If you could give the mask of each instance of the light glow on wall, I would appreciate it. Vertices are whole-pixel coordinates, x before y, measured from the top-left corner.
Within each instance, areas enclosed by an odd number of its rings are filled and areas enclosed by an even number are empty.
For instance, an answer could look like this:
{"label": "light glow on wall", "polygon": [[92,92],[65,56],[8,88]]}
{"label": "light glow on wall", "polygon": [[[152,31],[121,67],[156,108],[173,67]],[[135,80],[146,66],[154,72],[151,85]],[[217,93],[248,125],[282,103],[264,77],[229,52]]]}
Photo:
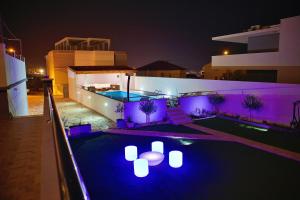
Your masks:
{"label": "light glow on wall", "polygon": [[125,149],[125,159],[128,161],[133,161],[137,159],[137,147],[132,145],[128,146],[126,146]]}
{"label": "light glow on wall", "polygon": [[108,105],[107,101],[106,103],[105,101],[104,106],[107,107]]}
{"label": "light glow on wall", "polygon": [[139,158],[142,158],[148,160],[148,165],[151,166],[155,166],[160,164],[164,159],[164,155],[162,153],[158,152],[148,151],[150,152],[145,152],[140,155]]}
{"label": "light glow on wall", "polygon": [[88,96],[89,101],[91,98],[91,96]]}
{"label": "light glow on wall", "polygon": [[148,175],[149,173],[149,171],[148,160],[144,159],[140,158],[142,159],[138,159],[134,160],[134,174],[138,177],[144,177]]}
{"label": "light glow on wall", "polygon": [[181,151],[174,150],[176,151],[170,151],[169,154],[169,165],[174,168],[178,168],[182,166],[183,162],[183,155]]}
{"label": "light glow on wall", "polygon": [[163,142],[159,141],[155,141],[151,143],[151,147],[152,151],[162,153],[163,155],[164,151],[164,146]]}

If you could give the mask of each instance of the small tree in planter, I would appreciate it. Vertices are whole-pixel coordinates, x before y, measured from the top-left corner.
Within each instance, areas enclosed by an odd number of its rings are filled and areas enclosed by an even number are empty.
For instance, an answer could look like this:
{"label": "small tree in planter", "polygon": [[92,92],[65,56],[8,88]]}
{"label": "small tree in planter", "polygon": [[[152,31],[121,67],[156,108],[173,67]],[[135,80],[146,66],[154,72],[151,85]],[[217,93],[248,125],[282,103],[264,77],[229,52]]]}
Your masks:
{"label": "small tree in planter", "polygon": [[223,95],[215,94],[211,94],[213,95],[209,95],[208,98],[209,101],[212,106],[214,107],[214,111],[216,114],[219,113],[219,107],[223,102],[224,104],[225,99]]}
{"label": "small tree in planter", "polygon": [[117,122],[117,127],[120,128],[126,128],[126,123],[124,119],[123,118],[124,107],[123,106],[120,102],[116,107],[116,108],[115,112],[120,114],[120,118],[116,120]]}
{"label": "small tree in planter", "polygon": [[146,101],[141,101],[139,105],[139,109],[144,113],[145,113],[146,117],[146,123],[149,123],[150,121],[150,116],[151,114],[156,112],[157,111],[157,107],[154,103],[154,101],[150,100],[144,100]]}
{"label": "small tree in planter", "polygon": [[259,110],[263,105],[260,99],[254,95],[246,95],[242,103],[242,104],[245,108],[249,110],[249,118],[251,122],[252,120],[252,110]]}

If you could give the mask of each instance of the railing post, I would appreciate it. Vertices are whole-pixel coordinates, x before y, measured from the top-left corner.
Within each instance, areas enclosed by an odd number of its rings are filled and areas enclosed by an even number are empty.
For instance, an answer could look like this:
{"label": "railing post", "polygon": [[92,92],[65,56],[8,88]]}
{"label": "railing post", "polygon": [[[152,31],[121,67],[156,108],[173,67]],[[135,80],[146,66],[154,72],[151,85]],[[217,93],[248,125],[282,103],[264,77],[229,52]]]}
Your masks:
{"label": "railing post", "polygon": [[51,94],[53,89],[52,83],[53,79],[45,78],[41,80],[43,81],[44,94],[44,117],[46,121],[49,121],[51,117],[50,116],[49,98],[49,93],[48,93],[50,90]]}

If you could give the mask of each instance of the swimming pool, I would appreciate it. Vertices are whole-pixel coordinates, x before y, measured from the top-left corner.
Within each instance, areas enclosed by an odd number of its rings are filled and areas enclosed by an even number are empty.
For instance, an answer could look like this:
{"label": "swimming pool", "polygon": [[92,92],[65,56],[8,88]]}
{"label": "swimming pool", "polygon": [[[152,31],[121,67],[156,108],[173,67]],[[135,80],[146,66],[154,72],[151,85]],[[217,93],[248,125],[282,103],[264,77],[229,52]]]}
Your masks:
{"label": "swimming pool", "polygon": [[[123,101],[127,101],[127,92],[123,91],[107,91],[105,92],[97,92],[97,94],[99,94],[116,100]],[[149,96],[139,94],[136,92],[134,93],[130,92],[129,95],[130,101],[139,101],[143,98],[148,98]]]}
{"label": "swimming pool", "polygon": [[[299,163],[233,142],[194,140],[190,140],[183,142],[179,139],[141,136],[107,134],[104,133],[89,138],[71,139],[70,143],[77,163],[91,199],[109,199],[151,200],[155,199],[172,200],[177,199],[192,200],[205,199],[203,200],[222,199],[300,199],[299,187],[298,184],[300,177]],[[183,152],[183,166],[176,169],[169,167],[167,153],[163,162],[157,166],[150,167],[148,176],[141,178],[136,177],[133,172],[133,163],[125,160],[124,155],[124,147],[128,145],[137,145],[139,154],[149,150],[151,143],[156,140],[163,141],[165,145],[165,153],[174,150],[179,150]]]}

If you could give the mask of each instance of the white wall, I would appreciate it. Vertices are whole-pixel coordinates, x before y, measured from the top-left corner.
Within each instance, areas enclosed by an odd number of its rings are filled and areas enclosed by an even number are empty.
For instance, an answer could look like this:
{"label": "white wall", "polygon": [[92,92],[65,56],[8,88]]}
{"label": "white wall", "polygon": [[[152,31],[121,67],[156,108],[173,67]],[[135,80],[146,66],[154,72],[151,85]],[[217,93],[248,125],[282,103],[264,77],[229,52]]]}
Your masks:
{"label": "white wall", "polygon": [[281,20],[280,27],[280,39],[279,44],[280,60],[280,64],[286,66],[299,66],[300,68],[300,16],[295,16],[297,17],[286,18]]}
{"label": "white wall", "polygon": [[[263,66],[268,66],[266,67],[273,66],[280,66],[279,52],[265,52],[263,53],[252,53],[240,54],[221,56],[212,56],[212,64],[213,68],[216,67],[216,68],[222,66],[230,66],[228,67],[236,66],[240,67],[243,66],[242,70],[243,69],[253,69],[253,66],[259,66],[260,69]],[[246,67],[248,66],[249,68]]]}
{"label": "white wall", "polygon": [[153,91],[157,89],[161,90],[163,93],[177,96],[180,93],[192,92],[203,91],[217,91],[224,94],[240,94],[241,92],[245,93],[258,94],[276,94],[281,95],[300,94],[300,84],[290,84],[268,83],[255,82],[233,81],[212,80],[200,79],[171,78],[157,77],[136,77],[135,82],[134,88],[138,90]]}
{"label": "white wall", "polygon": [[73,52],[75,52],[75,61],[74,59],[75,66],[113,66],[114,64],[114,51],[82,51],[78,50]]}
{"label": "white wall", "polygon": [[[248,112],[241,104],[245,95],[250,94],[258,96],[262,101],[264,105],[260,112],[254,112],[253,115],[257,120],[265,120],[288,126],[291,120],[293,111],[293,102],[300,100],[300,84],[288,84],[270,83],[248,82],[230,81],[212,80],[190,79],[171,78],[153,77],[136,77],[135,84],[135,89],[142,89],[146,91],[153,91],[157,89],[161,90],[165,94],[177,95],[178,93],[202,91],[214,91],[224,95],[226,99],[225,103],[220,107],[220,111],[230,114],[239,115],[247,117],[248,116]],[[206,103],[197,102],[193,102],[191,97],[190,104],[192,105],[183,107],[187,114],[189,114],[198,107],[202,109],[203,108],[209,110]]]}
{"label": "white wall", "polygon": [[116,122],[117,121],[115,120],[120,118],[120,113],[115,113],[118,104],[124,104],[121,102],[92,92],[90,92],[80,88],[76,88],[76,98],[72,100],[74,100],[88,107],[97,112],[102,114],[112,120]]}
{"label": "white wall", "polygon": [[[5,47],[2,43],[0,53],[0,73],[1,71],[0,80],[1,78],[0,83],[2,87],[6,87],[19,81],[26,79],[26,75],[25,62],[22,61],[7,54],[6,55],[5,48]],[[20,116],[27,115],[28,113],[27,91],[26,86],[26,81],[17,86],[12,88],[7,91],[8,105],[0,105],[3,106],[9,106],[9,109],[11,113],[15,116]]]}

